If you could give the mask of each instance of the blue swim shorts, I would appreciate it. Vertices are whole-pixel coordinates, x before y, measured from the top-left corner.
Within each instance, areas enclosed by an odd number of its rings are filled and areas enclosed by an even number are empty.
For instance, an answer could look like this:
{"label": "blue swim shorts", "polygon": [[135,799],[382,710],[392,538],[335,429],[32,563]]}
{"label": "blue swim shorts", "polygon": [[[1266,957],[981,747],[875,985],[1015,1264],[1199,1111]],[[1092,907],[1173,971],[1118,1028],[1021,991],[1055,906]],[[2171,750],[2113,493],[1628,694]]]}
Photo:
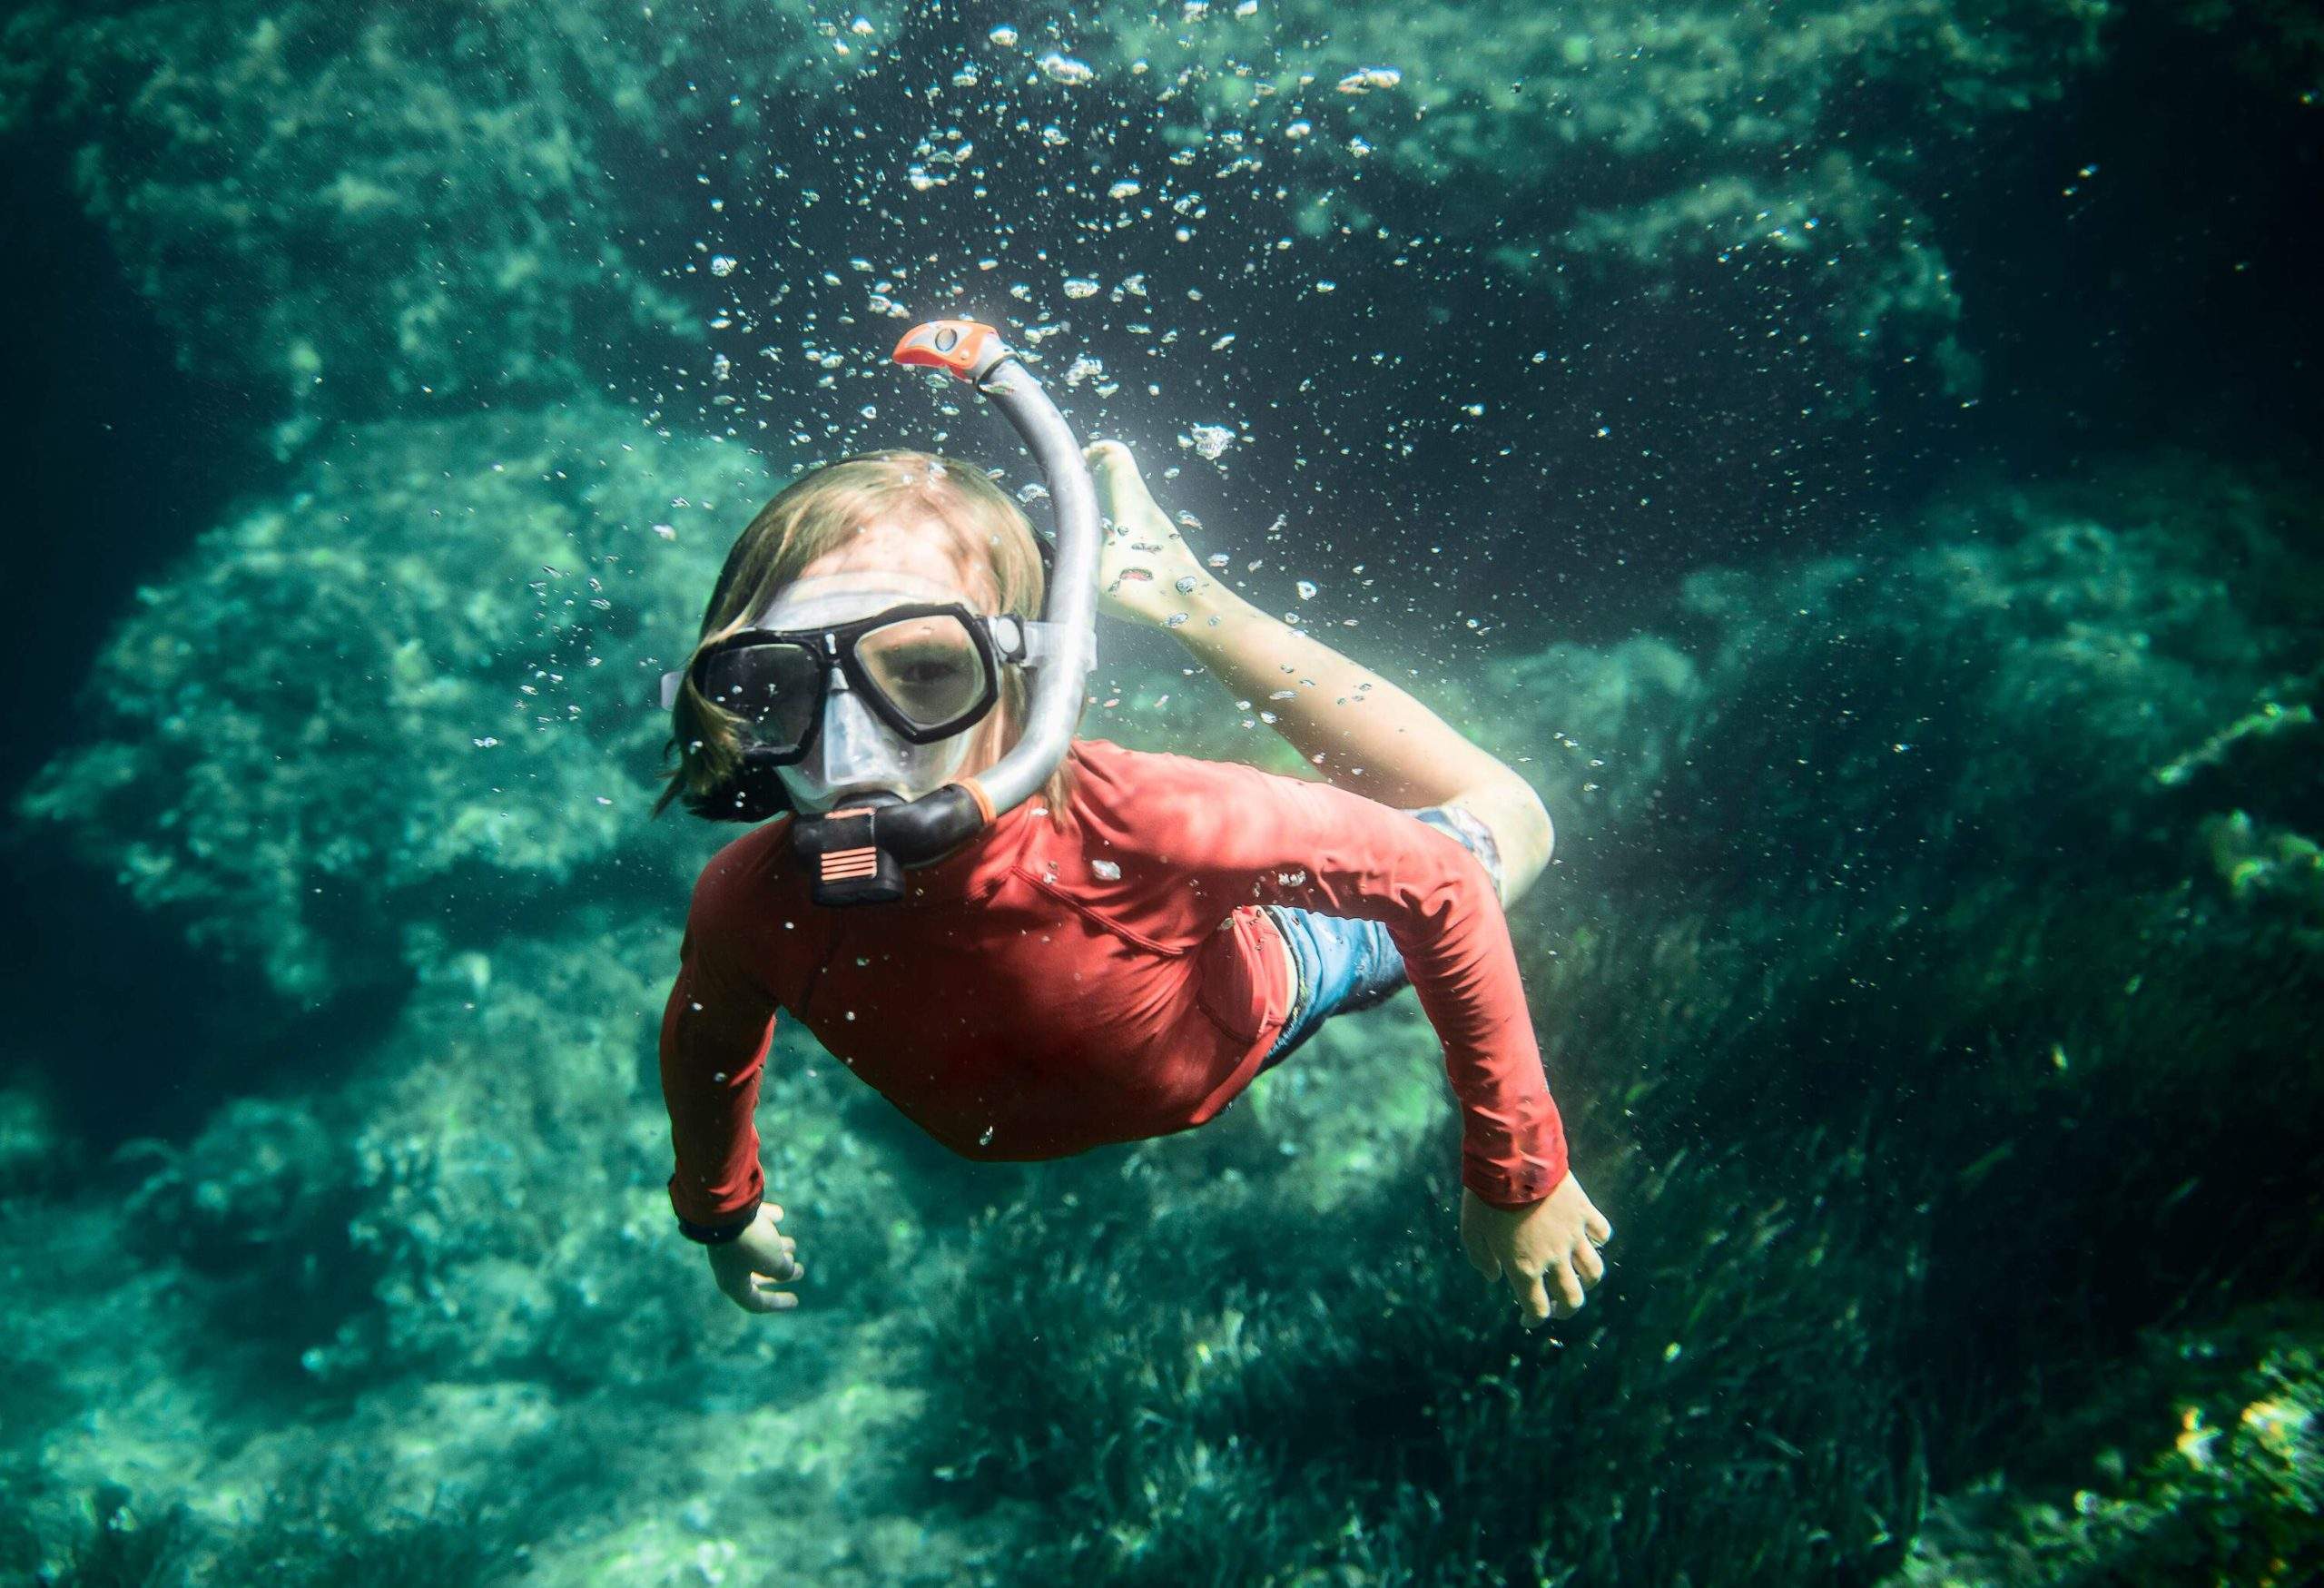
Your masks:
{"label": "blue swim shorts", "polygon": [[[1374,921],[1331,916],[1303,909],[1265,905],[1292,952],[1299,977],[1289,1016],[1261,1071],[1285,1060],[1333,1014],[1374,1007],[1409,983],[1405,962],[1384,925]],[[1433,805],[1406,813],[1459,840],[1484,866],[1499,895],[1504,874],[1491,830],[1469,811],[1454,805]]]}

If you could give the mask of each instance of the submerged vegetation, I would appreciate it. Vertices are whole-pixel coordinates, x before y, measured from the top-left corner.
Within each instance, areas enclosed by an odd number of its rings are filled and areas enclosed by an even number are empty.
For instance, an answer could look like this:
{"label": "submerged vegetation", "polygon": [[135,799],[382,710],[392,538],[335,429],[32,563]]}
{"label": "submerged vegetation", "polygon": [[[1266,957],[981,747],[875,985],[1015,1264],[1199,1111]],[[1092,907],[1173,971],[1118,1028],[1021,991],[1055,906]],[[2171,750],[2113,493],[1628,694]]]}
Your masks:
{"label": "submerged vegetation", "polygon": [[[1295,1581],[1334,1564],[1368,1582],[1683,1581],[1715,1559],[1719,1582],[1863,1581],[1903,1563],[1932,1502],[1948,1518],[1944,1571],[2011,1581],[2019,1522],[1994,1534],[1990,1565],[1962,1519],[2043,1423],[2106,1380],[2148,1319],[2222,1319],[2239,1299],[2312,1289],[2324,1252],[2306,1181],[2309,1145],[2324,1134],[2324,1085],[2302,1060],[2324,987],[2304,917],[2212,871],[2201,802],[2151,770],[2299,651],[2291,605],[2318,572],[2280,533],[2303,504],[2219,494],[2211,476],[2148,469],[2105,489],[1947,502],[1937,523],[1985,527],[1983,550],[1915,538],[1906,557],[1709,581],[1684,606],[1725,633],[1697,653],[1632,641],[1610,658],[1569,650],[1511,665],[1523,692],[1476,708],[1512,745],[1541,743],[1553,724],[1511,722],[1521,701],[1551,703],[1571,739],[1575,893],[1553,888],[1520,925],[1552,1073],[1573,1103],[1584,1178],[1620,1187],[1617,1267],[1590,1309],[1552,1341],[1516,1344],[1443,1242],[1451,1143],[1425,1129],[1313,1199],[1293,1192],[1331,1118],[1270,1119],[1237,1170],[1156,1190],[1161,1171],[1073,1180],[1069,1214],[1048,1192],[972,1231],[960,1305],[929,1324],[931,1458],[976,1503],[1042,1500],[1049,1547],[995,1563],[990,1581]],[[2201,1474],[2123,1469],[2070,1520],[2023,1518],[2042,1559],[2119,1559],[2167,1540],[2195,1563],[2307,1559],[2319,1522],[2312,1474],[2293,1478],[2318,1384],[2313,1317],[2294,1315],[2248,1368],[2282,1401]],[[2046,1462],[2082,1460],[2178,1414],[2185,1386],[2155,1371],[2042,1440]],[[1348,1030],[1298,1072],[1357,1111],[1380,1097],[1350,1050],[1387,1036]],[[1814,751],[1813,786],[1721,775],[1782,761],[1737,731]],[[2246,1552],[2223,1495],[2244,1492],[2269,1547]],[[1954,789],[1911,791],[1892,760],[1916,753]],[[2237,787],[2240,800],[2312,802],[2299,780]],[[2222,539],[2265,588],[2193,574],[2222,564]],[[1425,1074],[1425,1031],[1410,1029],[1395,1062]],[[2097,852],[2057,834],[2102,822],[2113,836]],[[1830,832],[1876,833],[1873,870]],[[1845,678],[1827,672],[1834,630],[1851,636]],[[1314,1227],[1285,1243],[1285,1204]],[[2102,502],[2142,528],[2083,517]]]}
{"label": "submerged vegetation", "polygon": [[42,1563],[25,1532],[0,1541],[0,1567],[28,1573],[39,1588],[183,1588],[265,1582],[292,1588],[456,1588],[504,1580],[512,1566],[520,1568],[525,1551],[507,1535],[505,1509],[438,1494],[422,1511],[381,1514],[364,1476],[348,1465],[286,1476],[249,1519],[227,1529],[205,1524],[179,1503],[156,1514],[143,1513],[128,1488],[101,1484],[87,1497],[86,1524],[68,1537],[61,1560]]}
{"label": "submerged vegetation", "polygon": [[[156,1008],[143,1060],[34,1023],[0,1071],[0,1574],[47,1584],[639,1583],[1346,1584],[2300,1583],[2324,1572],[2324,1232],[2310,1165],[2324,1131],[2324,765],[2316,754],[2324,537],[2311,466],[2139,434],[2049,454],[1974,431],[2024,371],[1970,282],[2005,295],[2012,218],[1964,196],[2131,60],[2175,50],[2234,89],[2292,104],[2315,41],[2294,8],[1833,0],[1781,7],[1173,5],[1083,29],[1062,13],[911,5],[124,3],[25,6],[0,31],[0,135],[75,197],[184,368],[263,397],[234,494],[186,544],[152,547],[92,658],[71,732],[13,798],[15,849],[104,904],[75,952],[101,963],[121,921],[153,921],[200,972],[196,1008]],[[904,317],[954,309],[1003,318],[1090,429],[1129,436],[1227,577],[1385,667],[1537,783],[1559,826],[1558,862],[1512,923],[1578,1164],[1617,1227],[1610,1277],[1574,1321],[1521,1334],[1453,1239],[1455,1139],[1434,1041],[1411,998],[1339,1021],[1202,1131],[1029,1169],[949,1159],[785,1023],[761,1102],[767,1181],[811,1267],[798,1314],[746,1317],[671,1228],[652,1042],[691,875],[725,832],[645,817],[666,723],[649,705],[743,520],[799,464],[862,445],[931,440],[1038,487],[958,406],[879,367]],[[1108,654],[1085,735],[1296,770],[1261,717],[1134,640]],[[161,1093],[134,1133],[106,1124],[122,1087]]]}

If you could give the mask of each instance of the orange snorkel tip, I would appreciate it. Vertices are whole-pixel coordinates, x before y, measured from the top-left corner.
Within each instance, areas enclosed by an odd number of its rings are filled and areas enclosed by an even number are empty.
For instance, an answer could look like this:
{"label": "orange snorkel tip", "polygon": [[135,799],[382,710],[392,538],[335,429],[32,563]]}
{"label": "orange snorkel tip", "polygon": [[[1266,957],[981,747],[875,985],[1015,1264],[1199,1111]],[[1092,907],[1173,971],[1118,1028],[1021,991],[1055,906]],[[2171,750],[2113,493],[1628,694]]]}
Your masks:
{"label": "orange snorkel tip", "polygon": [[994,328],[969,320],[937,320],[916,326],[901,339],[891,357],[897,364],[940,369],[965,382],[977,382],[1010,352]]}

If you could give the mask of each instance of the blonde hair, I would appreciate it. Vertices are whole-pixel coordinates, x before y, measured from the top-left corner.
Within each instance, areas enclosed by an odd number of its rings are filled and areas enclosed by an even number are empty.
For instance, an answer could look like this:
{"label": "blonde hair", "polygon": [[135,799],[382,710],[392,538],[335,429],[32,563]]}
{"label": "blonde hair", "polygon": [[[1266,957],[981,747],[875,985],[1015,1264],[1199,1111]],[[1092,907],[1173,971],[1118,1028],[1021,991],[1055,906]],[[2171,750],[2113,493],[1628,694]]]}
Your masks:
{"label": "blonde hair", "polygon": [[[783,809],[779,784],[769,771],[745,771],[736,717],[700,694],[694,667],[705,651],[740,630],[810,564],[850,539],[876,516],[901,507],[920,508],[959,534],[963,561],[984,577],[970,604],[1028,619],[1040,616],[1046,577],[1032,527],[1019,508],[979,467],[911,449],[859,453],[814,469],[789,484],[760,510],[734,542],[714,587],[673,710],[672,736],[665,745],[665,787],[653,808],[657,815],[675,799],[709,819],[757,821]],[[1002,748],[1014,745],[1026,720],[1028,687],[1020,669],[1003,666],[1000,704]],[[1070,756],[1060,763],[1039,792],[1053,822],[1062,828],[1070,791]]]}

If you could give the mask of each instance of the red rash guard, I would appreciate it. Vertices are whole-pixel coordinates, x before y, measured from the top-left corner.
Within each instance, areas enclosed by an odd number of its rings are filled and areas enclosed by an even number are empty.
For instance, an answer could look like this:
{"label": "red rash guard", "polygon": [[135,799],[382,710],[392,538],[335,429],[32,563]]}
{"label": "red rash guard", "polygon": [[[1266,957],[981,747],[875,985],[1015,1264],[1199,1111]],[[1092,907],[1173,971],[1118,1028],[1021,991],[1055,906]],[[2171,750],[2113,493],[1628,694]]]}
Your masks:
{"label": "red rash guard", "polygon": [[1452,837],[1391,807],[1328,785],[1179,755],[1133,752],[1102,740],[1075,740],[1069,821],[1060,833],[1037,794],[945,861],[907,873],[910,894],[893,905],[819,909],[786,844],[788,820],[758,826],[717,853],[700,875],[661,1032],[660,1073],[675,1142],[672,1206],[693,1226],[732,1227],[754,1212],[763,1189],[753,1111],[777,1009],[803,1021],[826,1049],[946,1147],[972,1159],[1037,1160],[1194,1128],[1216,1116],[1258,1072],[1290,1010],[1289,961],[1263,902],[1382,921],[1403,954],[1423,1009],[1439,1036],[1464,1121],[1463,1184],[1504,1208],[1539,1200],[1567,1173],[1564,1133],[1544,1077],[1504,916],[1483,866]]}

